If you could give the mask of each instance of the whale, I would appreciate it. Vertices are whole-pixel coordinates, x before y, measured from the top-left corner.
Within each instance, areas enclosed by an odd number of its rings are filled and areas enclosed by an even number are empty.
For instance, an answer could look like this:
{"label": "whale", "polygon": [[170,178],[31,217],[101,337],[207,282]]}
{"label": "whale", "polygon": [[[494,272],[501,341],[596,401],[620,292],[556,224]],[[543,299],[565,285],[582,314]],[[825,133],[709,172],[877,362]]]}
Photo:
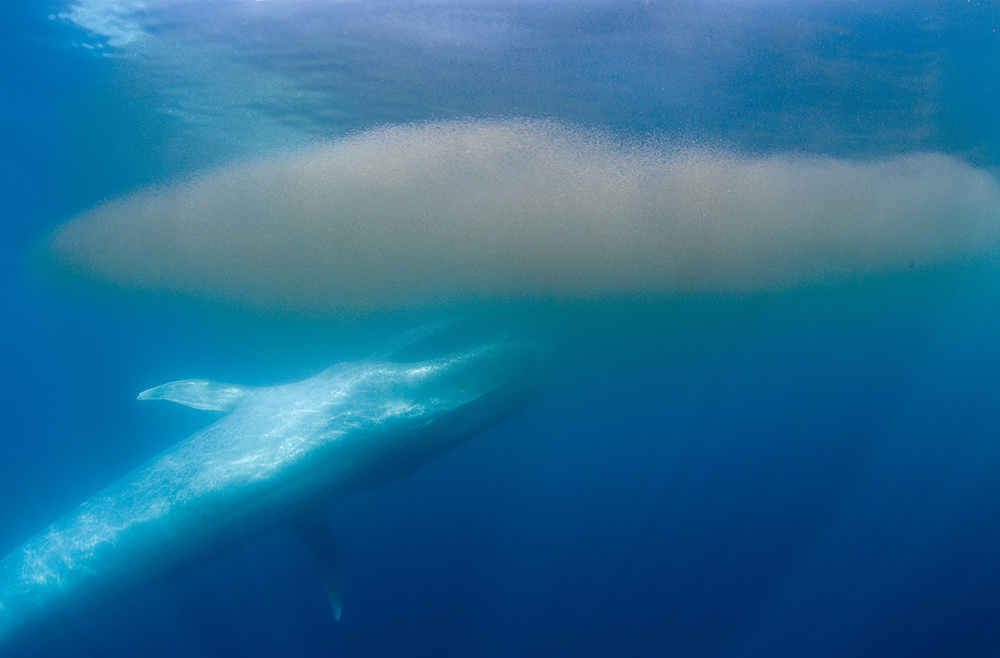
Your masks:
{"label": "whale", "polygon": [[324,515],[328,506],[348,495],[394,481],[521,409],[534,397],[546,374],[544,350],[535,344],[502,338],[429,355],[405,348],[392,354],[336,364],[305,380],[273,386],[251,387],[197,379],[172,382],[141,392],[138,399],[171,401],[202,410],[225,412],[224,416],[120,478],[0,561],[0,648],[33,639],[41,630],[94,606],[116,604],[272,530],[289,527],[298,532],[313,555],[336,619],[341,615],[342,574],[337,549]]}

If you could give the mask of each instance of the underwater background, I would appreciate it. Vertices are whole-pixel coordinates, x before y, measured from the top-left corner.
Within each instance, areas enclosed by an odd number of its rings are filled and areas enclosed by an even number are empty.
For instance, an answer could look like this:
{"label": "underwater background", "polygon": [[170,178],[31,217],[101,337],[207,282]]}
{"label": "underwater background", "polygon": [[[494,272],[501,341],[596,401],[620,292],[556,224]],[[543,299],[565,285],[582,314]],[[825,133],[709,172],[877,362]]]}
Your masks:
{"label": "underwater background", "polygon": [[122,604],[86,612],[27,656],[997,656],[1000,646],[1000,270],[977,266],[888,273],[753,293],[611,298],[394,308],[350,318],[228,308],[52,280],[38,265],[40,245],[55,227],[100,202],[214,167],[389,124],[431,120],[527,117],[578,125],[619,136],[728,149],[751,157],[785,153],[867,160],[914,152],[943,152],[994,174],[1000,167],[1000,5],[987,1],[385,2],[79,0],[75,3],[7,3],[0,31],[0,241],[3,290],[0,432],[0,554],[5,555],[110,482],[211,421],[202,411],[135,401],[136,393],[171,380],[200,377],[257,385],[299,380],[337,361],[363,358],[414,326],[463,313],[511,322],[548,340],[556,355],[551,381],[528,408],[400,481],[341,501],[329,510],[344,562],[344,614],[336,623],[308,554],[291,533],[276,533]]}

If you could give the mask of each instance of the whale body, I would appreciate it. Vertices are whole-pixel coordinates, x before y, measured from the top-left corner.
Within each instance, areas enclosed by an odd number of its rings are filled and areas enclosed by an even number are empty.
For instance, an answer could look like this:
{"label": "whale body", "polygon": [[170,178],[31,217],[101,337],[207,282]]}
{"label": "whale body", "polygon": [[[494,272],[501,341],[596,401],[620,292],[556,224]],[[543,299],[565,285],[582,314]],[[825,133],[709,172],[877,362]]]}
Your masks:
{"label": "whale body", "polygon": [[532,397],[540,381],[539,351],[528,344],[502,340],[422,360],[387,358],[341,363],[303,381],[279,386],[255,388],[198,380],[174,382],[142,392],[138,398],[170,400],[200,409],[225,411],[229,414],[127,474],[0,561],[0,644],[30,635],[30,631],[92,605],[119,600],[177,574],[272,529],[289,526],[297,530],[311,549],[339,619],[341,577],[335,544],[323,520],[324,508],[340,498],[399,478],[518,410]]}

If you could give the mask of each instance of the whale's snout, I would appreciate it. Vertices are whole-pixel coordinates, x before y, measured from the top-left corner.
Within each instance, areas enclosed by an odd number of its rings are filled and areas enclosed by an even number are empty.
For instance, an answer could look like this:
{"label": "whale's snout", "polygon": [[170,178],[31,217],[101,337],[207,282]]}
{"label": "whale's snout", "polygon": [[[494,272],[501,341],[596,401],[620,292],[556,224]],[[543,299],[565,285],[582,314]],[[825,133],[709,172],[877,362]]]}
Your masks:
{"label": "whale's snout", "polygon": [[542,346],[526,342],[503,341],[489,344],[450,355],[429,364],[419,364],[413,371],[424,380],[420,387],[428,392],[435,391],[440,395],[450,392],[466,399],[473,399],[494,391],[505,390],[512,393],[523,388],[525,394],[532,393],[540,386],[549,369],[549,356]]}

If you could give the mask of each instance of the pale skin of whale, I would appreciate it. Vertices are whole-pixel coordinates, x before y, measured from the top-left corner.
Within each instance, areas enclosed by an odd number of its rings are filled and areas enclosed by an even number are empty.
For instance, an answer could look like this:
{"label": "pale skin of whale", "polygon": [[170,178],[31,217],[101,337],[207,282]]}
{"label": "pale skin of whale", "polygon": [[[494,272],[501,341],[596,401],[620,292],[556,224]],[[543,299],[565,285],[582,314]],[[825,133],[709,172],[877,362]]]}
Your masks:
{"label": "pale skin of whale", "polygon": [[325,508],[338,499],[401,477],[520,409],[536,392],[541,371],[536,347],[502,342],[415,362],[369,360],[338,364],[304,381],[271,387],[251,388],[199,380],[176,382],[145,391],[139,398],[170,400],[198,408],[228,411],[227,415],[124,476],[0,561],[0,647],[68,614],[85,614],[87,606],[120,600],[231,549],[260,534],[284,526],[296,529],[312,550],[337,618],[340,614],[340,570],[334,542],[322,519]]}

